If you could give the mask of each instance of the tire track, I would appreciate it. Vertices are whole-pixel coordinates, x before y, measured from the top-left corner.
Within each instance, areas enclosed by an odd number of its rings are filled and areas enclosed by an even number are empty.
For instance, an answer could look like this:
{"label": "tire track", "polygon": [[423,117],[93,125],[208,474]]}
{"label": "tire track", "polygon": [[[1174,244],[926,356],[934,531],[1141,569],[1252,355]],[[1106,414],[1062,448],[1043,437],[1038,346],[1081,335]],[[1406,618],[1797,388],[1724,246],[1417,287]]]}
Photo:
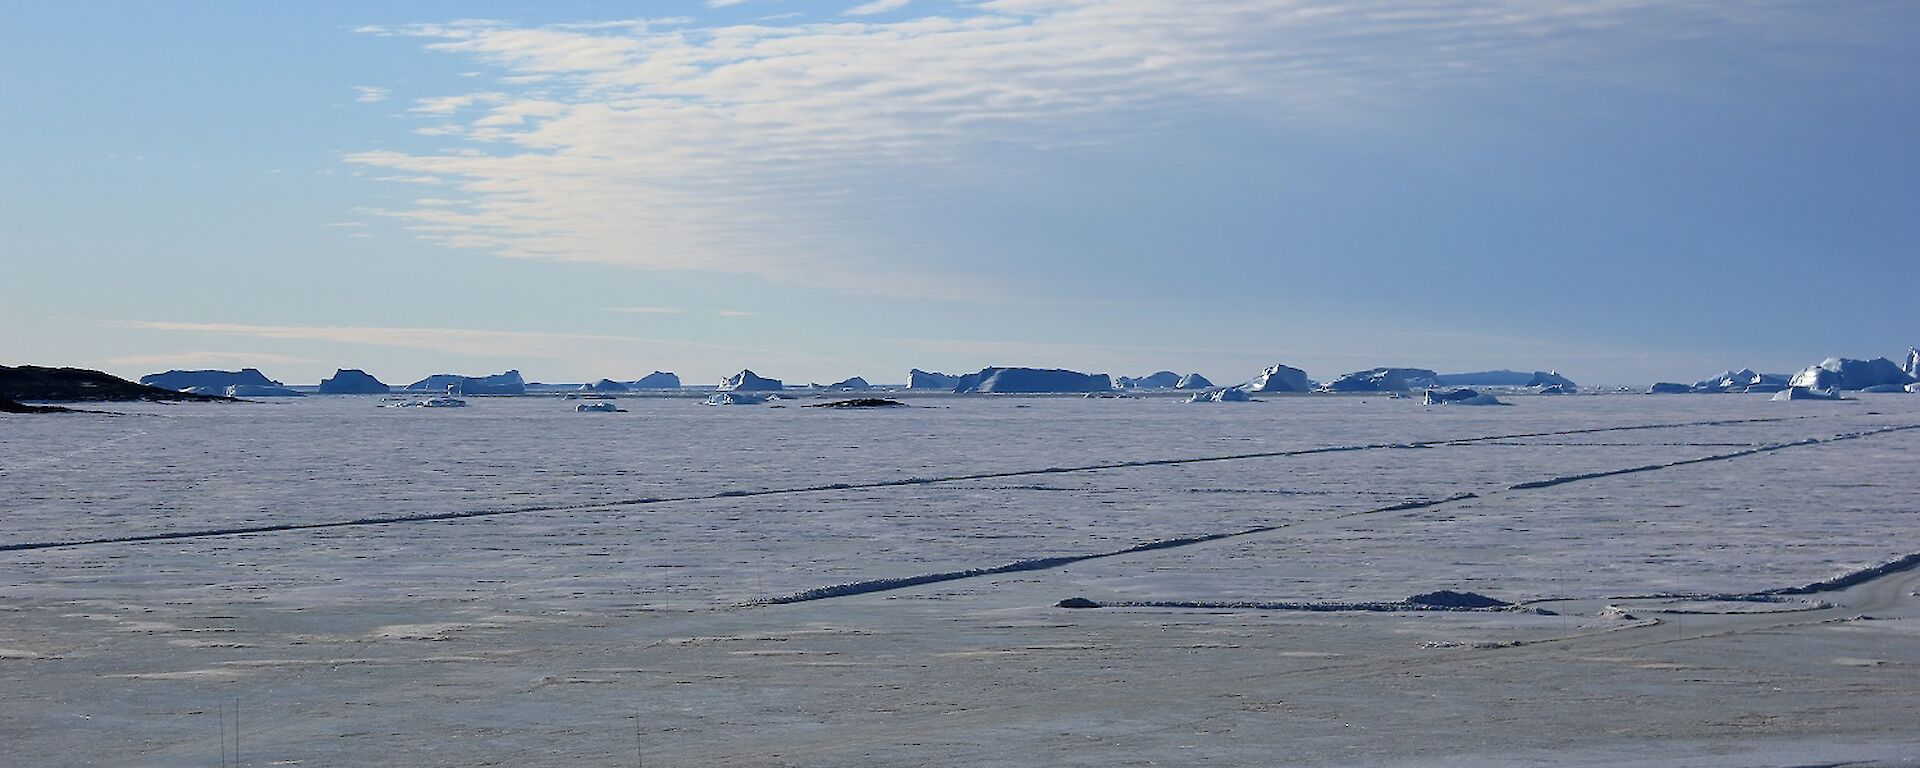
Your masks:
{"label": "tire track", "polygon": [[[92,546],[136,544],[277,533],[289,533],[344,528],[439,522],[525,514],[598,511],[640,506],[855,490],[867,490],[1122,469],[1294,457],[1388,449],[1410,449],[1475,444],[1491,441],[1615,432],[1787,422],[1821,417],[1815,414],[1802,416],[1711,420],[1587,428],[1394,443],[1376,443],[1192,457],[1140,460],[944,476],[753,490],[740,490],[672,497],[640,497],[580,504],[527,506],[502,509],[376,516],[301,523],[281,523],[161,532],[112,537],[0,544],[0,553]],[[1392,508],[1368,511],[1375,514]],[[1251,530],[1228,535],[1246,535]]]}

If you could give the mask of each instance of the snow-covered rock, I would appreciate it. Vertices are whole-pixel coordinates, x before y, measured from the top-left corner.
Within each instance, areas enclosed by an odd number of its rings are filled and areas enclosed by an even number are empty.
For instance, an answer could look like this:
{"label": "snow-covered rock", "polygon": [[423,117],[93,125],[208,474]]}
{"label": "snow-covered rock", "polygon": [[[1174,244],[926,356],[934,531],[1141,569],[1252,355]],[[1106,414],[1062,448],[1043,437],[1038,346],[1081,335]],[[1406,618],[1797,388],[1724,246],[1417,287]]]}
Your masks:
{"label": "snow-covered rock", "polygon": [[1383,367],[1345,374],[1328,385],[1326,389],[1336,392],[1394,392],[1436,386],[1437,373],[1428,369]]}
{"label": "snow-covered rock", "polygon": [[1215,385],[1206,378],[1197,372],[1187,374],[1178,381],[1174,388],[1181,390],[1201,390],[1210,389]]}
{"label": "snow-covered rock", "polygon": [[338,369],[332,378],[323,379],[319,384],[318,393],[323,394],[388,394],[391,387],[360,369]]}
{"label": "snow-covered rock", "polygon": [[1866,361],[1840,358],[1828,358],[1819,364],[1808,368],[1795,375],[1788,384],[1791,388],[1855,390],[1883,384],[1895,384],[1904,385],[1916,381],[1901,366],[1886,358],[1878,358]]}
{"label": "snow-covered rock", "polygon": [[1799,386],[1793,386],[1774,394],[1771,400],[1775,402],[1809,400],[1843,400],[1837,389],[1814,388]]}
{"label": "snow-covered rock", "polygon": [[1423,403],[1430,406],[1435,405],[1506,405],[1492,395],[1478,392],[1472,389],[1458,389],[1446,392],[1431,389],[1426,392]]}
{"label": "snow-covered rock", "polygon": [[989,367],[963,377],[955,384],[953,391],[963,393],[1070,393],[1103,392],[1113,390],[1111,379],[1105,374],[1088,374],[1060,369],[1044,369],[1009,367]]}
{"label": "snow-covered rock", "polygon": [[276,387],[281,386],[280,382],[269,379],[256,368],[246,368],[238,371],[204,370],[173,370],[141,377],[139,383],[164,389],[179,391],[195,388],[205,388],[211,394],[223,394],[226,388],[238,385],[246,385]]}
{"label": "snow-covered rock", "polygon": [[1277,363],[1264,369],[1260,375],[1242,387],[1248,391],[1258,393],[1281,392],[1307,392],[1312,390],[1313,383],[1302,370]]}
{"label": "snow-covered rock", "polygon": [[963,377],[914,369],[909,371],[908,388],[914,390],[928,390],[953,391]]}
{"label": "snow-covered rock", "polygon": [[503,373],[488,376],[472,377],[454,374],[437,374],[408,385],[407,390],[420,391],[451,392],[468,395],[521,395],[526,393],[526,384],[518,370],[510,370]]}
{"label": "snow-covered rock", "polygon": [[1666,382],[1652,384],[1648,394],[1682,394],[1692,392],[1692,386],[1686,384]]}
{"label": "snow-covered rock", "polygon": [[603,378],[591,384],[586,384],[581,386],[581,391],[590,392],[622,392],[629,391],[630,387],[626,384],[609,379]]}
{"label": "snow-covered rock", "polygon": [[736,405],[753,405],[765,403],[771,398],[767,395],[736,391],[726,391],[711,395],[704,401],[705,405],[713,406]]}
{"label": "snow-covered rock", "polygon": [[669,372],[656,371],[630,384],[633,389],[679,389],[682,385],[681,380],[676,374]]}
{"label": "snow-covered rock", "polygon": [[1226,388],[1207,392],[1197,392],[1186,401],[1190,403],[1223,402],[1252,402],[1254,399],[1248,391],[1240,388]]}
{"label": "snow-covered rock", "polygon": [[784,389],[784,384],[780,380],[767,378],[759,376],[750,370],[744,369],[738,373],[722,381],[717,389],[724,392],[740,391],[744,392],[767,391],[779,391]]}
{"label": "snow-covered rock", "polygon": [[1162,389],[1175,388],[1182,379],[1180,375],[1171,371],[1162,370],[1139,378],[1121,377],[1114,383],[1118,388],[1125,389],[1135,388],[1152,389]]}

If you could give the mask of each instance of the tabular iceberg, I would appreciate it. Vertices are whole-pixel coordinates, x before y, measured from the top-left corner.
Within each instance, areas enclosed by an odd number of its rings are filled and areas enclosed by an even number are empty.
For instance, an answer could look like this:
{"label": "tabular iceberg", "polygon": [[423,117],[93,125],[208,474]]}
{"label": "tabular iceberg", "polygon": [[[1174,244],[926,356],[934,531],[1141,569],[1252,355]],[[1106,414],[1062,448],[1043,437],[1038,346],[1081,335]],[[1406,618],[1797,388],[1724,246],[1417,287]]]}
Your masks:
{"label": "tabular iceberg", "polygon": [[226,388],[238,385],[280,387],[281,383],[269,379],[256,368],[246,368],[238,371],[204,370],[172,370],[162,373],[143,376],[138,383],[165,389],[180,391],[195,388],[203,388],[212,394],[224,394]]}
{"label": "tabular iceberg", "polygon": [[952,391],[963,393],[1018,393],[1027,394],[1104,392],[1113,389],[1110,377],[1105,374],[1087,374],[1061,369],[1014,368],[988,367],[979,372],[962,377]]}
{"label": "tabular iceberg", "polygon": [[1419,387],[1435,387],[1438,374],[1428,369],[1383,367],[1345,374],[1327,386],[1328,390],[1336,392],[1403,392]]}
{"label": "tabular iceberg", "polygon": [[669,372],[656,371],[631,383],[632,388],[639,389],[678,389],[683,385],[676,374]]}
{"label": "tabular iceberg", "polygon": [[825,389],[844,391],[864,391],[872,388],[870,384],[861,377],[856,376],[831,384],[821,387]]}
{"label": "tabular iceberg", "polygon": [[1481,393],[1471,389],[1459,389],[1445,392],[1434,390],[1428,390],[1423,401],[1425,405],[1507,405],[1492,395]]}
{"label": "tabular iceberg", "polygon": [[1180,375],[1171,371],[1162,370],[1139,378],[1125,377],[1120,377],[1115,383],[1118,388],[1125,389],[1139,388],[1148,389],[1163,389],[1174,388],[1183,380]]}
{"label": "tabular iceberg", "polygon": [[323,379],[319,384],[318,391],[321,394],[385,394],[390,391],[390,387],[376,378],[359,369],[338,369],[332,378]]}
{"label": "tabular iceberg", "polygon": [[962,377],[945,374],[929,372],[915,369],[909,371],[908,384],[908,389],[952,391],[959,383]]}
{"label": "tabular iceberg", "polygon": [[482,377],[470,377],[454,374],[437,374],[408,385],[407,390],[426,391],[454,392],[470,395],[523,395],[526,390],[525,382],[518,370],[510,370],[504,373]]}

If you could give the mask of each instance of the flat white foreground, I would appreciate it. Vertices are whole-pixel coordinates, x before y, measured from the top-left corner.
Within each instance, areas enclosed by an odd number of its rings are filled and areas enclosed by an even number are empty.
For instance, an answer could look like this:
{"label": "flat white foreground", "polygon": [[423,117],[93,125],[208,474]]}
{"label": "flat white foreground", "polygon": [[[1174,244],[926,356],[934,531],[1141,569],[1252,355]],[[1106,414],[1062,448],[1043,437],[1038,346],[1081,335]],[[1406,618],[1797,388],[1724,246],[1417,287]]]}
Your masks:
{"label": "flat white foreground", "polygon": [[[1773,404],[1765,395],[1514,397],[1510,408],[1434,408],[1375,397],[1271,397],[1267,402],[1190,405],[1174,399],[924,398],[909,409],[701,408],[697,400],[624,398],[625,413],[581,415],[563,400],[473,398],[468,409],[381,409],[377,397],[323,397],[261,405],[124,406],[125,416],[0,417],[0,549],[0,627],[0,765],[208,766],[221,760],[220,708],[238,700],[247,766],[1584,765],[1771,766],[1920,763],[1920,569],[1835,591],[1763,602],[1723,598],[1814,582],[1920,551],[1920,428],[1920,396]],[[1540,611],[1285,611],[1273,604],[1386,603],[1438,589],[1471,590]],[[973,569],[1113,552],[1054,567],[966,576]],[[872,583],[842,596],[767,605],[828,586]],[[1078,610],[1053,607],[1070,596],[1110,605]],[[1130,551],[1139,544],[1219,536],[1178,546]]]}

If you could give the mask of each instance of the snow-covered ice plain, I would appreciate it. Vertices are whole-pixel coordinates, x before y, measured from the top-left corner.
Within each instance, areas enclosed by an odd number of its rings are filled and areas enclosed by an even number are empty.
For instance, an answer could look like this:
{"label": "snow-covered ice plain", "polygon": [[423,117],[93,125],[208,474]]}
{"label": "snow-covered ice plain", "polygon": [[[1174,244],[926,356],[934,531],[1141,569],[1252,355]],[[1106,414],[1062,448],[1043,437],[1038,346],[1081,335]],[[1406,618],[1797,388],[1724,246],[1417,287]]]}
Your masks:
{"label": "snow-covered ice plain", "polygon": [[[474,398],[467,409],[384,409],[378,397],[318,397],[256,405],[112,405],[125,416],[0,417],[0,764],[206,766],[221,757],[220,708],[240,704],[246,765],[638,765],[1750,765],[1915,764],[1920,746],[1920,571],[1906,570],[1843,589],[1760,602],[1725,598],[1812,583],[1919,552],[1920,398],[1889,393],[1836,402],[1772,402],[1764,395],[1511,397],[1507,408],[1444,408],[1380,396],[1264,396],[1265,402],[1191,406],[1178,399],[922,397],[910,409],[705,408],[689,398],[621,398],[626,413],[583,415],[556,398]],[[1387,604],[1439,589],[1476,591],[1534,611],[1282,611],[1324,603]],[[967,575],[999,566],[1102,554],[1050,567]],[[1095,610],[1054,607],[1070,596],[1108,605]]]}

